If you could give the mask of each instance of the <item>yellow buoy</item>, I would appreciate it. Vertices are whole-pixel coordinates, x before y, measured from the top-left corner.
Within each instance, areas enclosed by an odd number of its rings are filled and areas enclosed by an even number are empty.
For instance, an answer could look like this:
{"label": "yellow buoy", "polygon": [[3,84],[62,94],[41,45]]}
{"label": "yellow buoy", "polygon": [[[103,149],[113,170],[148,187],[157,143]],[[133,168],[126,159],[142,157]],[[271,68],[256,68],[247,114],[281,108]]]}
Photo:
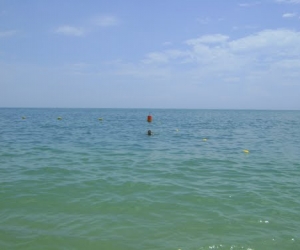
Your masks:
{"label": "yellow buoy", "polygon": [[205,138],[203,138],[203,141],[207,141],[207,139]]}
{"label": "yellow buoy", "polygon": [[249,150],[245,149],[242,151],[245,153],[249,153]]}

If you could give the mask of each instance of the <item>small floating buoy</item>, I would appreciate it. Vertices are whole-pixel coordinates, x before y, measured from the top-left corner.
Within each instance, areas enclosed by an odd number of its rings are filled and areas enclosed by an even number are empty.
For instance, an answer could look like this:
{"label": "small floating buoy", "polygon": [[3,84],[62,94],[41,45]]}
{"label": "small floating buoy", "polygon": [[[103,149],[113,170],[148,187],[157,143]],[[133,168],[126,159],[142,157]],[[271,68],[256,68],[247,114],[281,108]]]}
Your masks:
{"label": "small floating buoy", "polygon": [[62,120],[62,118],[60,117],[58,117],[57,120]]}
{"label": "small floating buoy", "polygon": [[178,130],[180,129],[176,129],[176,132],[180,131]]}
{"label": "small floating buoy", "polygon": [[25,119],[27,118],[24,116],[22,116],[23,121]]}
{"label": "small floating buoy", "polygon": [[245,149],[242,151],[245,153],[249,153],[249,150]]}
{"label": "small floating buoy", "polygon": [[98,118],[99,121],[102,121],[104,119],[102,118]]}
{"label": "small floating buoy", "polygon": [[203,141],[207,141],[207,139],[205,138],[203,138]]}
{"label": "small floating buoy", "polygon": [[153,116],[149,115],[147,117],[147,122],[152,122],[152,117]]}

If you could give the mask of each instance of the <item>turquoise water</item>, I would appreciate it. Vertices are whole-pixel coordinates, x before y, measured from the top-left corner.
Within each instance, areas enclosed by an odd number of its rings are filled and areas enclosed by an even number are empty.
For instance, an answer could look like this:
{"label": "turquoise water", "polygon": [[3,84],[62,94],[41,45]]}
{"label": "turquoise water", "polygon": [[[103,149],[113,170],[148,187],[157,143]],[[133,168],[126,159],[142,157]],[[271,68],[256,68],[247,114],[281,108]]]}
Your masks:
{"label": "turquoise water", "polygon": [[[153,122],[149,124],[146,120],[149,110],[143,109],[0,109],[0,249],[51,249],[166,250],[243,249],[247,250],[300,249],[300,111],[171,110],[150,110],[153,117]],[[153,136],[146,135],[149,128],[154,132]]]}

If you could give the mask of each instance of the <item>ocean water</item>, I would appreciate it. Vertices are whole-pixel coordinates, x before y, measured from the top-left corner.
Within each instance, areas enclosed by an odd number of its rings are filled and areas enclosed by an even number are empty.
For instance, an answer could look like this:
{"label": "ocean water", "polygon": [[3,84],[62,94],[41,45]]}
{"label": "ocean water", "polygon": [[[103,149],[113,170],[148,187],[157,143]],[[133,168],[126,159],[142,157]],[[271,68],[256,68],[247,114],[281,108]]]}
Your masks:
{"label": "ocean water", "polygon": [[[300,111],[209,110],[119,109],[2,109],[0,111],[0,249],[93,249],[116,250],[195,250],[218,249],[268,250],[272,249],[289,250],[300,250]],[[153,120],[152,124],[145,121],[150,110]],[[148,128],[154,132],[152,136],[147,135]]]}

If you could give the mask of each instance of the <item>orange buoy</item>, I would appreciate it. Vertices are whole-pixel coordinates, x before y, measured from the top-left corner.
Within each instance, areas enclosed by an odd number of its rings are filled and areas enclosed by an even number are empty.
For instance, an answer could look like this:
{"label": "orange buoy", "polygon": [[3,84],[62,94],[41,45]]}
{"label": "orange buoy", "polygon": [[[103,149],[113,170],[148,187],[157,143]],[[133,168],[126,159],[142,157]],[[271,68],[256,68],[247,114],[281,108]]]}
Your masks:
{"label": "orange buoy", "polygon": [[147,116],[147,121],[150,122],[152,122],[152,116],[150,115]]}

